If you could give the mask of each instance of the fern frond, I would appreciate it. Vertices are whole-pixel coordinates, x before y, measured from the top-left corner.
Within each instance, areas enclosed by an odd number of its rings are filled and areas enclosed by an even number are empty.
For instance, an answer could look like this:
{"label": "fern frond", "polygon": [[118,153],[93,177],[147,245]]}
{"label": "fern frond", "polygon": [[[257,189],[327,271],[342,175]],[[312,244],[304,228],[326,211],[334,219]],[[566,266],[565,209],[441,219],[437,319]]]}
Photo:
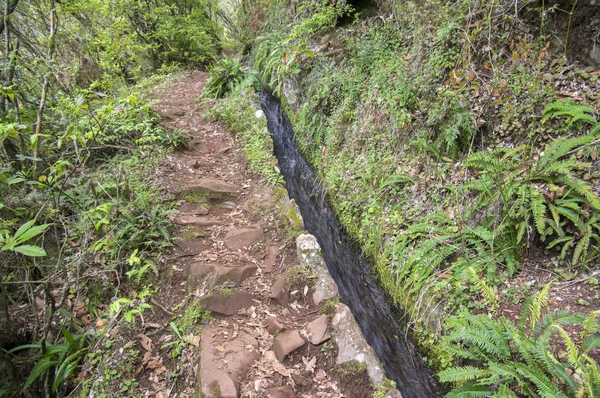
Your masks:
{"label": "fern frond", "polygon": [[579,351],[573,341],[567,333],[561,326],[555,325],[554,327],[557,329],[563,338],[567,351],[567,359],[569,362],[569,364],[575,368],[579,368],[580,356]]}
{"label": "fern frond", "polygon": [[575,248],[573,253],[572,264],[577,265],[582,256],[582,254],[586,252],[589,246],[591,237],[592,235],[592,231],[591,227],[588,223],[586,226],[586,231],[584,235],[580,239]]}
{"label": "fern frond", "polygon": [[455,388],[446,394],[445,398],[483,398],[491,396],[492,392],[490,389],[484,386],[474,385],[464,386]]}
{"label": "fern frond", "polygon": [[576,393],[578,386],[574,378],[567,372],[567,368],[549,353],[548,343],[548,339],[540,339],[537,341],[535,355],[537,357],[545,372],[550,375],[553,379],[558,381],[568,389],[568,395],[572,396]]}
{"label": "fern frond", "polygon": [[587,354],[589,351],[597,347],[600,347],[600,334],[595,334],[586,338],[582,344],[581,348],[582,352]]}
{"label": "fern frond", "polygon": [[600,315],[600,311],[596,310],[589,313],[586,318],[582,321],[581,325],[583,326],[583,331],[582,336],[584,339],[588,336],[593,334],[600,333],[600,323],[595,319]]}
{"label": "fern frond", "polygon": [[544,154],[540,158],[538,164],[538,169],[543,169],[547,166],[552,164],[558,159],[580,146],[588,144],[594,141],[596,137],[591,135],[582,136],[573,138],[565,137],[561,137],[552,142],[545,150]]}
{"label": "fern frond", "polygon": [[472,366],[465,366],[463,367],[455,367],[447,369],[443,371],[438,374],[440,381],[445,382],[457,382],[473,380],[489,375],[489,370],[477,368]]}
{"label": "fern frond", "polygon": [[590,205],[592,207],[596,210],[600,210],[600,197],[598,197],[591,186],[584,181],[577,178],[573,176],[567,176],[565,175],[557,179],[557,182],[561,183],[561,182],[567,185],[580,195],[585,198]]}
{"label": "fern frond", "polygon": [[544,232],[546,223],[546,211],[545,200],[543,196],[536,188],[532,188],[531,192],[530,201],[531,210],[536,228],[539,234],[543,236]]}
{"label": "fern frond", "polygon": [[515,398],[517,397],[515,393],[511,391],[507,385],[503,384],[498,389],[491,397],[492,398]]}
{"label": "fern frond", "polygon": [[573,313],[566,309],[558,309],[544,315],[534,330],[532,335],[536,338],[540,338],[542,336],[547,336],[552,331],[551,328],[555,326],[568,325],[581,325],[584,321],[584,317],[578,313]]}
{"label": "fern frond", "polygon": [[560,392],[557,388],[547,376],[535,368],[529,367],[521,363],[517,363],[515,366],[519,373],[528,380],[535,385],[540,396],[549,398],[560,397],[568,398],[564,393]]}
{"label": "fern frond", "polygon": [[483,296],[486,302],[491,305],[493,310],[496,311],[498,306],[498,303],[496,297],[496,292],[494,288],[490,286],[481,278],[480,278],[472,267],[469,267],[468,270],[472,279],[473,279],[479,288],[480,292]]}
{"label": "fern frond", "polygon": [[544,118],[566,117],[568,126],[570,126],[579,121],[583,122],[587,124],[596,125],[597,123],[594,110],[591,106],[574,102],[570,100],[565,100],[561,101],[555,101],[547,105],[543,111]]}
{"label": "fern frond", "polygon": [[537,324],[541,318],[541,312],[542,308],[547,308],[547,303],[552,281],[543,287],[540,291],[535,294],[533,300],[531,301],[530,316],[530,330],[534,330]]}

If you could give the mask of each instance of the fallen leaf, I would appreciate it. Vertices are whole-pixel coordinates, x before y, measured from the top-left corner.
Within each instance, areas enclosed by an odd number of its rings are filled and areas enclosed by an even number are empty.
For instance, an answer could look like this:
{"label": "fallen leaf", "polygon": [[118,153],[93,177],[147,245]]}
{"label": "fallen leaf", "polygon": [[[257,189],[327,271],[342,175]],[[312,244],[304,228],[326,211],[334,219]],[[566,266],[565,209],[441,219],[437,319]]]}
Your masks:
{"label": "fallen leaf", "polygon": [[274,352],[272,351],[268,351],[264,354],[264,358],[268,361],[269,361],[272,367],[275,371],[283,376],[287,377],[291,375],[291,371],[288,369],[278,361],[276,356]]}
{"label": "fallen leaf", "polygon": [[161,367],[163,363],[162,364],[162,359],[157,359],[150,361],[149,361],[147,365],[147,368],[150,369],[156,369]]}
{"label": "fallen leaf", "polygon": [[152,350],[152,340],[148,337],[144,335],[140,335],[140,343],[143,348],[147,351],[151,352]]}
{"label": "fallen leaf", "polygon": [[278,362],[272,362],[273,369],[278,373],[285,377],[286,377],[290,376],[291,372],[291,371],[284,366],[284,365],[277,361]]}
{"label": "fallen leaf", "polygon": [[316,356],[313,356],[313,358],[309,360],[307,359],[309,358],[303,357],[302,359],[305,366],[305,371],[312,373],[314,373],[314,372],[316,365]]}
{"label": "fallen leaf", "polygon": [[216,346],[215,349],[220,352],[226,352],[224,353],[231,351],[227,348],[222,346]]}
{"label": "fallen leaf", "polygon": [[320,382],[325,380],[327,376],[324,370],[320,369],[316,374],[314,379],[316,382]]}
{"label": "fallen leaf", "polygon": [[155,394],[155,398],[165,398],[164,394],[160,391]]}
{"label": "fallen leaf", "polygon": [[96,322],[96,329],[101,332],[106,324],[107,324],[107,321],[105,319],[99,318]]}
{"label": "fallen leaf", "polygon": [[149,361],[151,357],[151,352],[147,351],[144,355],[142,361],[142,365],[146,365]]}

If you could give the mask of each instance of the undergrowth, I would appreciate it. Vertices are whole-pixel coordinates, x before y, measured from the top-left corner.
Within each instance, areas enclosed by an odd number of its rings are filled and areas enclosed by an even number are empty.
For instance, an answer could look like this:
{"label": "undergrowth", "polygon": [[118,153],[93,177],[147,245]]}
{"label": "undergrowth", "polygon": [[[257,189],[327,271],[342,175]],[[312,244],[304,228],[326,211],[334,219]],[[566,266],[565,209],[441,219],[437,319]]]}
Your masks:
{"label": "undergrowth", "polygon": [[[286,1],[259,2],[261,23],[248,30],[254,44],[243,55],[257,72],[245,71],[218,84],[230,93],[213,110],[233,126],[245,123],[233,117],[234,105],[248,102],[243,76],[252,73],[260,77],[254,88],[270,87],[282,100],[295,127],[297,145],[315,169],[341,223],[374,264],[373,273],[393,302],[409,311],[408,330],[436,370],[452,369],[440,377],[456,385],[455,396],[515,396],[513,391],[530,396],[594,396],[596,365],[588,356],[593,344],[582,346],[570,328],[559,329],[565,322],[586,323],[590,337],[597,332],[590,317],[546,311],[545,316],[520,299],[516,300],[530,324],[515,326],[500,313],[499,293],[502,283],[527,274],[532,263],[550,273],[557,269],[581,275],[597,267],[600,250],[600,191],[598,187],[598,150],[600,143],[595,71],[570,64],[563,58],[569,44],[551,24],[551,17],[564,13],[559,7],[506,1],[476,3],[468,1],[396,2],[381,5],[380,16],[361,20],[354,9],[312,2],[285,8]],[[506,350],[485,352],[485,344],[461,338],[465,329],[487,341],[498,341]],[[557,338],[570,347],[567,362],[555,367],[553,345]],[[460,356],[475,363],[454,368],[454,361]],[[567,77],[582,91],[567,91]],[[454,344],[463,347],[461,354],[448,348]],[[242,120],[252,120],[252,112],[245,112]],[[546,299],[535,294],[532,300],[541,303]]]}

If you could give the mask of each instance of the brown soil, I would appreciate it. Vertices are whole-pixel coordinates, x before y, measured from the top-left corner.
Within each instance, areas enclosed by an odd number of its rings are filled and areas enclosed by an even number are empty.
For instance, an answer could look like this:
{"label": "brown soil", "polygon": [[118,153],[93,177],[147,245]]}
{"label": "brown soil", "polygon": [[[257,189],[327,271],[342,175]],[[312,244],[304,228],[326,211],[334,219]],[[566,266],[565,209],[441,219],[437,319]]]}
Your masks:
{"label": "brown soil", "polygon": [[[266,331],[265,320],[274,314],[286,328],[302,330],[308,322],[320,315],[320,310],[312,303],[312,278],[297,266],[295,242],[278,211],[282,188],[268,185],[258,176],[248,172],[242,151],[231,134],[222,125],[207,122],[197,101],[207,77],[205,72],[194,72],[154,93],[153,97],[159,102],[154,108],[163,115],[165,127],[182,129],[190,136],[189,147],[168,156],[159,172],[162,183],[172,197],[176,197],[181,214],[197,215],[200,210],[210,226],[177,226],[174,252],[162,261],[160,286],[151,301],[153,308],[145,312],[141,333],[123,336],[119,339],[133,341],[140,354],[135,364],[135,373],[142,395],[152,397],[196,396],[200,388],[197,372],[201,353],[200,340],[206,322],[225,332],[211,336],[216,341],[214,355],[218,356],[237,334],[248,334],[258,341],[258,360],[246,373],[238,376],[238,387],[241,397],[267,397],[269,388],[290,386],[298,397],[369,397],[374,393],[365,372],[356,367],[344,368],[336,366],[337,350],[332,340],[320,346],[313,346],[309,343],[291,354],[276,369],[264,356],[272,347],[274,337]],[[164,344],[178,340],[169,322],[181,325],[183,319],[197,301],[213,292],[229,293],[231,288],[252,294],[255,298],[250,307],[232,316],[212,315],[208,320],[204,314],[196,314],[190,327],[184,331],[182,349],[178,358],[173,359],[173,345],[163,348]],[[191,289],[188,285],[190,270],[199,263],[228,267],[257,266],[256,273],[237,286],[229,281],[211,288],[201,281]],[[187,186],[207,177],[241,187],[238,193],[217,195],[197,194],[176,195]],[[264,236],[249,247],[235,251],[228,249],[223,240],[228,232],[251,226],[261,226]],[[292,284],[289,304],[281,306],[270,299],[270,289],[275,279],[283,273]],[[269,245],[280,248],[273,273],[264,272]],[[315,367],[306,366],[316,357]]]}

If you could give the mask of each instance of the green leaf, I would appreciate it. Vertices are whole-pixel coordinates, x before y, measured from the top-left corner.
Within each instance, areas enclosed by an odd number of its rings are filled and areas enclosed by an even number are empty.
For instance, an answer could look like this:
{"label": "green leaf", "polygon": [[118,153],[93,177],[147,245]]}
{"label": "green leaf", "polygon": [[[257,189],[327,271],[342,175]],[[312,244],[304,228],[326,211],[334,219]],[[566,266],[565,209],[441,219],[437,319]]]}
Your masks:
{"label": "green leaf", "polygon": [[32,385],[35,381],[41,377],[52,367],[59,362],[49,357],[45,356],[40,359],[36,364],[33,369],[32,369],[28,378],[23,386],[22,391],[24,391]]}
{"label": "green leaf", "polygon": [[19,229],[15,232],[14,237],[16,239],[18,239],[34,225],[36,220],[34,219],[32,220],[30,220],[21,225]]}
{"label": "green leaf", "polygon": [[82,358],[76,358],[82,354],[82,351],[77,351],[64,360],[61,364],[57,370],[52,387],[52,391],[55,392],[62,382],[74,372]]}
{"label": "green leaf", "polygon": [[582,344],[581,348],[584,353],[588,353],[591,349],[598,347],[600,347],[600,334],[595,334],[593,335],[588,337]]}
{"label": "green leaf", "polygon": [[16,239],[16,244],[20,244],[25,242],[39,235],[45,231],[51,224],[45,224],[41,225],[32,227],[25,231],[20,234],[19,233],[22,227],[15,234],[14,238]]}
{"label": "green leaf", "polygon": [[13,251],[32,257],[43,257],[47,255],[47,254],[44,249],[40,247],[31,245],[23,245],[14,248]]}
{"label": "green leaf", "polygon": [[62,325],[61,326],[62,332],[65,338],[65,339],[70,346],[74,347],[77,345],[71,333]]}
{"label": "green leaf", "polygon": [[488,397],[493,393],[490,389],[484,386],[472,385],[464,386],[455,388],[446,395],[445,398],[481,398]]}
{"label": "green leaf", "polygon": [[33,348],[38,349],[42,346],[38,343],[33,343],[35,344],[31,344],[21,345],[16,347],[8,351],[8,353],[12,353],[26,349],[30,349]]}
{"label": "green leaf", "polygon": [[478,379],[488,375],[489,371],[484,369],[480,369],[472,366],[467,366],[463,367],[456,367],[444,370],[438,374],[439,378],[441,382],[454,382],[472,380]]}

